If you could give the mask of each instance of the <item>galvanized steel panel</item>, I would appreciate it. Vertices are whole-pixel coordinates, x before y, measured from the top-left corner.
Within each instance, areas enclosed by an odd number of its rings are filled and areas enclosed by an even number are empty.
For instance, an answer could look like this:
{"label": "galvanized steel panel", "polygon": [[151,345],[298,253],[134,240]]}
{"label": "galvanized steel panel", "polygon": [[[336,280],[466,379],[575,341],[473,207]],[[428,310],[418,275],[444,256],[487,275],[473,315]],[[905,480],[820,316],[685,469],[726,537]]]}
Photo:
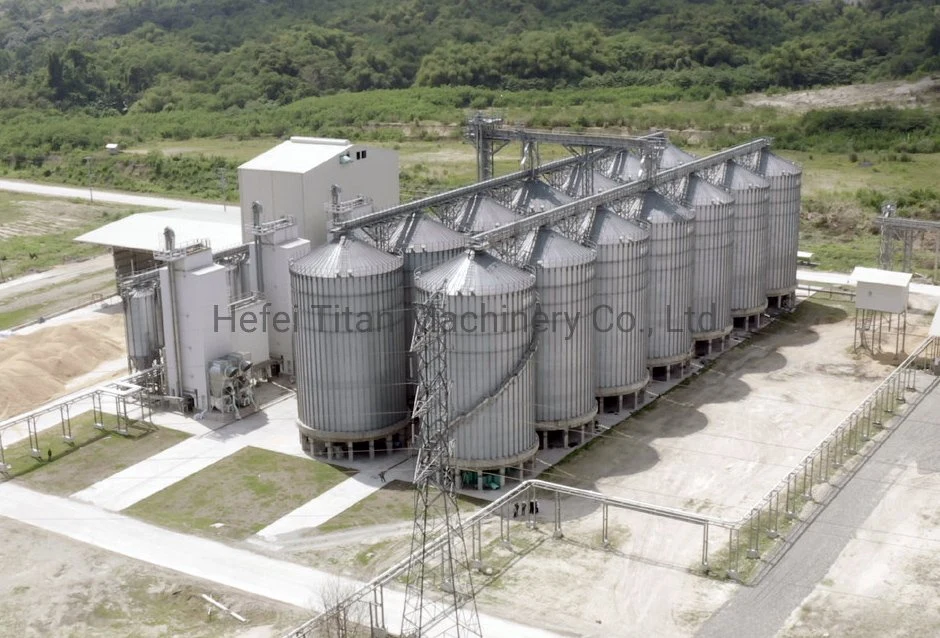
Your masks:
{"label": "galvanized steel panel", "polygon": [[734,251],[732,273],[732,317],[747,317],[761,312],[767,308],[766,283],[768,233],[769,183],[763,178],[730,161],[726,167],[721,186],[730,192],[735,199],[734,210]]}
{"label": "galvanized steel panel", "polygon": [[647,363],[649,338],[648,304],[650,236],[648,231],[606,209],[601,209],[596,213],[588,242],[596,248],[595,275],[595,293],[590,328],[593,335],[595,358],[594,365],[597,396],[614,396],[632,393],[644,387],[648,381]]}
{"label": "galvanized steel panel", "polygon": [[405,391],[406,347],[405,343],[402,260],[347,236],[318,248],[290,266],[292,296],[297,312],[294,344],[299,422],[313,429],[333,433],[361,435],[395,425],[408,416]]}
{"label": "galvanized steel panel", "polygon": [[472,233],[484,232],[517,221],[519,216],[510,209],[504,206],[491,197],[484,195],[474,195],[463,204],[461,211],[458,215],[458,227],[461,232]]}
{"label": "galvanized steel panel", "polygon": [[526,214],[546,211],[574,201],[572,197],[538,179],[529,179],[522,183],[515,192],[512,199],[512,208]]}
{"label": "galvanized steel panel", "polygon": [[534,245],[523,249],[530,253],[529,265],[535,272],[540,312],[537,319],[538,347],[535,357],[536,382],[535,403],[536,426],[553,424],[556,428],[580,425],[590,420],[596,412],[594,369],[593,331],[590,321],[594,303],[595,252],[548,229],[544,228],[526,238]]}
{"label": "galvanized steel panel", "polygon": [[533,336],[532,322],[536,299],[533,275],[504,263],[486,253],[468,251],[463,255],[430,271],[417,274],[416,283],[418,299],[426,299],[436,291],[442,290],[445,296],[445,310],[453,320],[447,335],[448,372],[450,379],[449,409],[451,419],[461,419],[455,434],[457,460],[480,462],[492,461],[497,468],[507,459],[515,459],[532,451],[537,444],[534,422],[534,377],[529,354]]}
{"label": "galvanized steel panel", "polygon": [[768,228],[768,248],[766,262],[766,295],[770,297],[787,295],[795,291],[797,283],[796,278],[800,215],[802,168],[769,152],[762,154],[759,171],[769,181]]}
{"label": "galvanized steel panel", "polygon": [[696,340],[707,340],[721,337],[729,333],[733,327],[731,312],[732,271],[734,250],[734,199],[725,191],[710,184],[697,175],[692,175],[687,186],[685,203],[695,216],[695,245],[691,309],[692,337]]}
{"label": "galvanized steel panel", "polygon": [[128,354],[136,371],[150,369],[154,361],[159,360],[159,350],[164,346],[163,317],[159,288],[154,284],[133,288],[124,298],[125,324],[127,336]]}
{"label": "galvanized steel panel", "polygon": [[691,302],[693,267],[695,242],[694,213],[653,191],[647,191],[637,220],[648,227],[650,234],[650,288],[649,301],[650,333],[648,363],[650,367],[671,365],[688,360],[691,355],[692,338],[689,317]]}

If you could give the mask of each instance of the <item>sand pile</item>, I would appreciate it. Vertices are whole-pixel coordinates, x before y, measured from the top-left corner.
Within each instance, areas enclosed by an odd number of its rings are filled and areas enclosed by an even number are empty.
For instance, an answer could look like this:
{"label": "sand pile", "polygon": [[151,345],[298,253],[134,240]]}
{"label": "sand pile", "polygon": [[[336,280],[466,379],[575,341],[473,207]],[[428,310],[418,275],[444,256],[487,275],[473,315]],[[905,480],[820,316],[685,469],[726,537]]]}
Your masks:
{"label": "sand pile", "polygon": [[37,407],[57,397],[68,393],[66,388],[69,381],[91,372],[103,363],[126,355],[123,314],[106,315],[98,319],[45,328],[26,335],[15,335],[0,340],[0,419],[4,419]]}

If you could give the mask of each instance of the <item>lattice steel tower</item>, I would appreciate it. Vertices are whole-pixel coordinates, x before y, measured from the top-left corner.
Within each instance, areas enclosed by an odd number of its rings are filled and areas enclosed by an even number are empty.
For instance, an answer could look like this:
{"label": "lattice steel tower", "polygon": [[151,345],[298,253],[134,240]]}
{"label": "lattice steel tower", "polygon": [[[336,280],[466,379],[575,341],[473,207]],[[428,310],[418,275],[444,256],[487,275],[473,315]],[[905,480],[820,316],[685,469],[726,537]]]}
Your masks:
{"label": "lattice steel tower", "polygon": [[454,449],[453,433],[449,417],[446,331],[443,312],[444,294],[437,291],[425,304],[415,304],[416,324],[413,346],[420,378],[413,415],[421,419],[420,443],[415,470],[415,513],[412,546],[412,561],[409,566],[401,635],[408,638],[428,638],[435,637],[458,638],[482,637],[464,536],[461,528],[456,496],[457,476],[453,461]]}

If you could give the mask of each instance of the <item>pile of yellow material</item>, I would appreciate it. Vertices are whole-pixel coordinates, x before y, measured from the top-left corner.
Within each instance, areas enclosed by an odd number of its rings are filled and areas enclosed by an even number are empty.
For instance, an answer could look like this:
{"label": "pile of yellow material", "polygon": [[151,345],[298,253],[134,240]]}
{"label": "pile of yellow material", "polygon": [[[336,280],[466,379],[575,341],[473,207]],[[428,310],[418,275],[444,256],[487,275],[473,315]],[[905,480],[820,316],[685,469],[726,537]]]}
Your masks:
{"label": "pile of yellow material", "polygon": [[87,321],[47,327],[25,335],[14,335],[0,340],[0,420],[34,409],[60,396],[71,393],[67,388],[69,381],[92,372],[102,364],[126,356],[123,314],[114,314]]}

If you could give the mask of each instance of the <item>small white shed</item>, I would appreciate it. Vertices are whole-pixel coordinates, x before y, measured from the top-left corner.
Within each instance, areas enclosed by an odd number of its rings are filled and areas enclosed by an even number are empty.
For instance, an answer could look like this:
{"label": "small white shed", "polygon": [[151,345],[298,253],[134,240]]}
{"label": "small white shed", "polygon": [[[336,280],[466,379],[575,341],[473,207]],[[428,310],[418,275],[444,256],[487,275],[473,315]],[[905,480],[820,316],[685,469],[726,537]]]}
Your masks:
{"label": "small white shed", "polygon": [[856,309],[861,310],[867,310],[895,314],[900,314],[906,311],[908,304],[909,287],[912,278],[912,274],[856,266],[850,278],[856,282]]}

